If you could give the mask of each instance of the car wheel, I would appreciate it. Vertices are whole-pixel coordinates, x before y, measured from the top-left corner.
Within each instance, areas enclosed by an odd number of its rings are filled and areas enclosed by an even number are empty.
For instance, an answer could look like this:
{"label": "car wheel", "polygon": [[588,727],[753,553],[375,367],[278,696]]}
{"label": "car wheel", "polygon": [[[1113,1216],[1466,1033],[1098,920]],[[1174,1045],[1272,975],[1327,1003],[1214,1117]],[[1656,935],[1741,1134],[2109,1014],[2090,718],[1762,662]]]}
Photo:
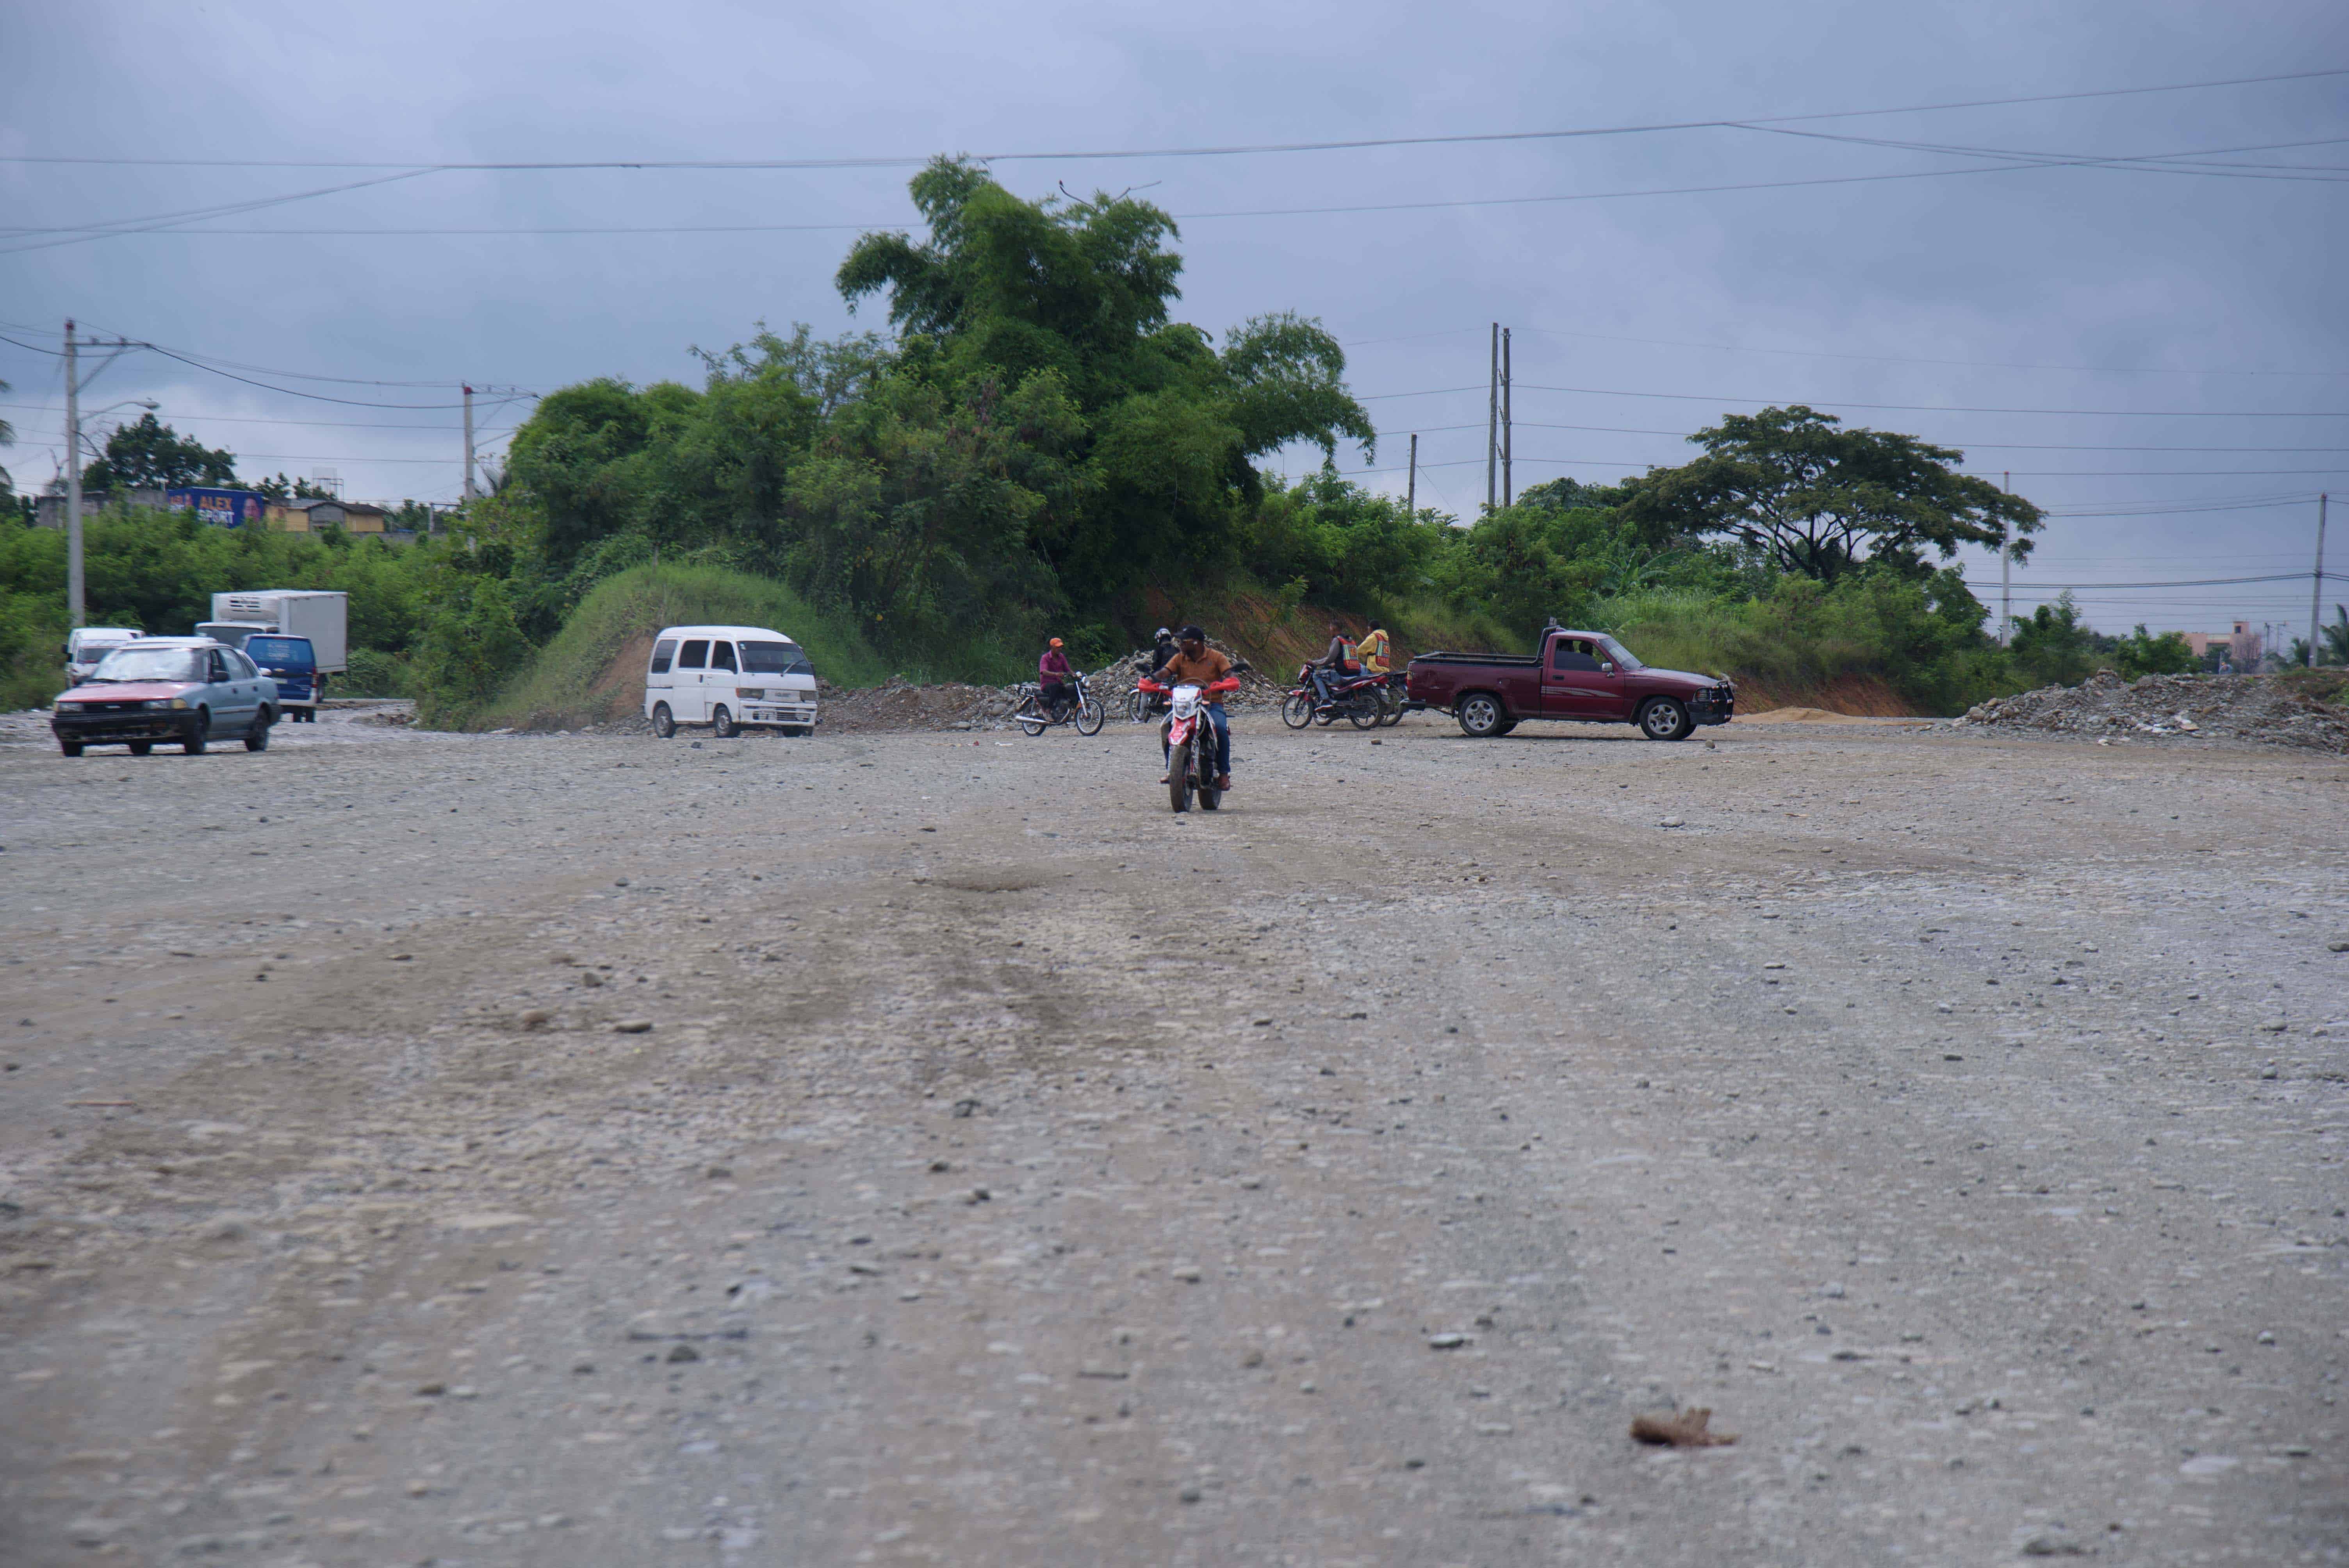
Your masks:
{"label": "car wheel", "polygon": [[1504,732],[1506,722],[1505,712],[1497,697],[1486,693],[1475,693],[1461,700],[1456,710],[1456,719],[1464,734],[1477,738],[1491,738]]}
{"label": "car wheel", "polygon": [[1640,709],[1637,721],[1645,738],[1660,741],[1676,741],[1683,739],[1692,731],[1693,726],[1685,707],[1677,700],[1667,697],[1652,699]]}
{"label": "car wheel", "polygon": [[204,754],[208,746],[209,718],[208,710],[199,709],[191,727],[186,733],[181,743],[184,754],[193,756]]}
{"label": "car wheel", "polygon": [[146,757],[151,753],[153,741],[133,741],[129,744],[129,753],[134,756]]}
{"label": "car wheel", "polygon": [[67,741],[60,741],[60,748],[63,755],[67,758],[80,758],[84,752],[84,744],[80,742]]}
{"label": "car wheel", "polygon": [[265,707],[258,712],[252,726],[243,738],[244,748],[251,752],[266,751],[269,743],[272,715]]}
{"label": "car wheel", "polygon": [[713,707],[711,720],[713,736],[718,738],[729,738],[736,736],[740,733],[728,708],[721,704]]}
{"label": "car wheel", "polygon": [[673,738],[677,732],[677,725],[669,707],[664,702],[656,705],[651,717],[651,721],[655,734],[662,739]]}

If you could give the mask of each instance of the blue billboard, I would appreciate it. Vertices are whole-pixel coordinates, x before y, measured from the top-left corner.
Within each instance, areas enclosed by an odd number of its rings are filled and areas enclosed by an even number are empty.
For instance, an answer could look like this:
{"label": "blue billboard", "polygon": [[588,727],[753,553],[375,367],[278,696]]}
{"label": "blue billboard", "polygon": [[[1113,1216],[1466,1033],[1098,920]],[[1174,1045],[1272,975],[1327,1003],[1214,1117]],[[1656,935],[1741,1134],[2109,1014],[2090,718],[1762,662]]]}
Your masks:
{"label": "blue billboard", "polygon": [[201,520],[220,527],[262,526],[265,499],[258,492],[236,489],[189,487],[166,490],[166,506],[172,510],[192,510]]}

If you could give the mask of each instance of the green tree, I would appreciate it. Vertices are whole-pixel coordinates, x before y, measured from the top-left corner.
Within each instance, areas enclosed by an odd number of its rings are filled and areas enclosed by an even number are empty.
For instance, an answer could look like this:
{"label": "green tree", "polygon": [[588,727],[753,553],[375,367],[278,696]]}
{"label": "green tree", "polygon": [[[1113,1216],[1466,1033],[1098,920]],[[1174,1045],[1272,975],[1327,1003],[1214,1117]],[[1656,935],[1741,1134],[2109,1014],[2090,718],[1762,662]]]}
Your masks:
{"label": "green tree", "polygon": [[2319,664],[2349,665],[2349,606],[2336,604],[2335,617],[2333,621],[2321,623],[2319,628]]}
{"label": "green tree", "polygon": [[2182,634],[2172,631],[2154,636],[2141,622],[2127,637],[2119,639],[2113,650],[2115,669],[2126,678],[2134,679],[2147,674],[2176,674],[2194,669],[2197,660]]}
{"label": "green tree", "polygon": [[158,489],[191,485],[227,486],[235,483],[233,454],[225,449],[207,449],[191,438],[182,438],[149,411],[134,423],[119,426],[109,433],[101,457],[84,469],[84,487],[101,493],[119,489]]}
{"label": "green tree", "polygon": [[1733,416],[1688,438],[1704,447],[1706,455],[1681,467],[1652,469],[1623,485],[1625,516],[1685,531],[1724,536],[1762,552],[1782,569],[1829,582],[1870,559],[1910,573],[1923,571],[1928,552],[1951,561],[1964,543],[1997,548],[2008,528],[2013,560],[2026,559],[2044,515],[2036,505],[1951,468],[1964,454],[1897,433],[1843,428],[1836,418],[1798,405]]}
{"label": "green tree", "polygon": [[2039,685],[2075,685],[2097,667],[2100,638],[2081,619],[2073,595],[2067,589],[2054,604],[2042,603],[2028,616],[2016,619],[2010,645],[2011,655],[2019,675]]}

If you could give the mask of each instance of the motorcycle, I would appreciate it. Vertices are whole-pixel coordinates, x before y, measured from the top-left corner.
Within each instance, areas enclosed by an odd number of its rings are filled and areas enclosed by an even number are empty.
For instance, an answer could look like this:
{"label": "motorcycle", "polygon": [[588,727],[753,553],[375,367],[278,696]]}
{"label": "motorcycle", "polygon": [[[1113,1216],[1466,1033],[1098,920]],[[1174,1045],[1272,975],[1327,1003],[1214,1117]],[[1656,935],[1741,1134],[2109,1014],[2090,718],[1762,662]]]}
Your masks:
{"label": "motorcycle", "polygon": [[1021,687],[1023,694],[1011,717],[1030,737],[1039,737],[1051,725],[1072,722],[1081,735],[1092,736],[1100,732],[1107,715],[1092,695],[1084,673],[1073,672],[1071,678],[1076,696],[1055,711],[1044,705],[1040,684],[1029,683]]}
{"label": "motorcycle", "polygon": [[1312,682],[1313,667],[1309,665],[1300,668],[1296,683],[1284,699],[1280,716],[1288,727],[1299,730],[1317,721],[1326,726],[1343,717],[1360,729],[1371,729],[1387,722],[1388,705],[1383,696],[1387,676],[1357,673],[1339,675],[1330,681],[1331,697],[1328,702],[1319,701]]}
{"label": "motorcycle", "polygon": [[1206,707],[1215,697],[1239,688],[1240,683],[1234,674],[1204,686],[1185,683],[1170,688],[1145,679],[1140,689],[1167,694],[1172,703],[1165,730],[1168,741],[1167,779],[1171,808],[1177,814],[1187,810],[1194,795],[1204,810],[1219,810],[1221,792],[1216,786],[1216,739]]}

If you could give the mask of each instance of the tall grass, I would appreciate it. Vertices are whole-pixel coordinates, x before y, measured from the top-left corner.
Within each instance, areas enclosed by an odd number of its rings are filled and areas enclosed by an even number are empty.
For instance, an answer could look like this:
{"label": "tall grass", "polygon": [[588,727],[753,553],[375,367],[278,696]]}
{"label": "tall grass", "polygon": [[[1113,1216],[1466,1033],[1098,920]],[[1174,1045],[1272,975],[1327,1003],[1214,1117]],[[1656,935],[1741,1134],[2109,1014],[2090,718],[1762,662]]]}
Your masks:
{"label": "tall grass", "polygon": [[642,697],[640,665],[608,681],[615,659],[626,648],[668,624],[730,624],[768,627],[781,632],[802,645],[821,678],[843,687],[876,685],[891,671],[845,615],[816,610],[779,582],[729,568],[647,564],[608,577],[586,595],[554,638],[470,721],[470,727],[577,726],[636,713]]}

